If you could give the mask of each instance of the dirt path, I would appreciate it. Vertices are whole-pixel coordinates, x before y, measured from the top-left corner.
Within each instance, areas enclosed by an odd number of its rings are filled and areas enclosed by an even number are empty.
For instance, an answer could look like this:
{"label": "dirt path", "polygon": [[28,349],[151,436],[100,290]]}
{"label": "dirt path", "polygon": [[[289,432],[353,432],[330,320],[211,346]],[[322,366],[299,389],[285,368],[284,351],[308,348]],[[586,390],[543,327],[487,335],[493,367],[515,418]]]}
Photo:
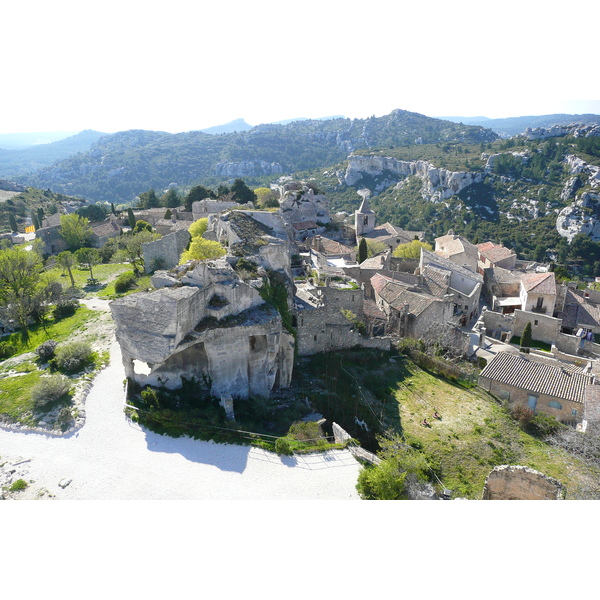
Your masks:
{"label": "dirt path", "polygon": [[[152,433],[129,421],[122,412],[124,371],[119,346],[113,339],[110,348],[110,364],[97,376],[85,402],[86,419],[83,427],[64,437],[0,429],[0,486],[7,485],[21,478],[30,483],[25,490],[7,495],[14,498],[29,499],[35,498],[79,500],[208,499],[216,500],[229,499],[359,499],[355,487],[360,466],[348,451],[334,451],[302,457],[283,457],[255,448],[198,441],[187,438],[171,438]],[[108,302],[92,298],[84,303],[98,310],[108,310]]]}

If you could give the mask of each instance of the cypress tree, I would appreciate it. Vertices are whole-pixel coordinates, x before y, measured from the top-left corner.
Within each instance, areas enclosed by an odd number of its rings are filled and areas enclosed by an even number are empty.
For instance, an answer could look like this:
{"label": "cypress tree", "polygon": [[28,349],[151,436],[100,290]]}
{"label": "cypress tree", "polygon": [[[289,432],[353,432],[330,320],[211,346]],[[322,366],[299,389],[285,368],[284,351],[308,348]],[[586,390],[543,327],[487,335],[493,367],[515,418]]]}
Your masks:
{"label": "cypress tree", "polygon": [[358,249],[358,263],[360,264],[366,260],[368,256],[368,248],[367,243],[365,238],[361,238]]}
{"label": "cypress tree", "polygon": [[527,348],[531,347],[532,341],[532,331],[531,322],[528,322],[525,326],[521,338],[521,347],[525,347]]}
{"label": "cypress tree", "polygon": [[131,227],[132,231],[136,224],[136,220],[133,211],[131,207],[127,208],[128,220],[129,226]]}
{"label": "cypress tree", "polygon": [[18,232],[18,228],[17,224],[16,219],[13,213],[9,213],[9,222],[11,229],[12,232],[16,233]]}

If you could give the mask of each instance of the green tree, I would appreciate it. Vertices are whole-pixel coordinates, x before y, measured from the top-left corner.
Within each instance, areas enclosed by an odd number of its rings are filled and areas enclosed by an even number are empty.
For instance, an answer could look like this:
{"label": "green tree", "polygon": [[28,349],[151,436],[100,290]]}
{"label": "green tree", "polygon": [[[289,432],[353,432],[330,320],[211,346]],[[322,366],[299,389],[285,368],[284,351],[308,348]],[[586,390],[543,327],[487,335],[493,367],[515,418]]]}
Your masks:
{"label": "green tree", "polygon": [[418,240],[414,240],[408,243],[401,244],[393,251],[392,256],[402,258],[407,258],[420,259],[421,249],[422,248],[428,251],[432,251],[432,246],[429,244]]}
{"label": "green tree", "polygon": [[192,238],[201,237],[203,236],[207,229],[208,223],[208,218],[200,218],[191,224],[188,230]]}
{"label": "green tree", "polygon": [[79,208],[76,213],[92,222],[103,221],[106,219],[106,214],[104,210],[101,205],[97,204],[91,204],[84,207]]}
{"label": "green tree", "polygon": [[367,241],[365,238],[361,238],[358,248],[358,263],[360,264],[365,261],[368,257],[368,248]]}
{"label": "green tree", "polygon": [[23,330],[24,337],[28,339],[28,321],[37,308],[41,298],[40,291],[40,284],[42,261],[38,253],[24,250],[20,248],[11,248],[0,251],[0,303],[8,309],[9,316],[14,319]]}
{"label": "green tree", "polygon": [[379,438],[381,450],[378,454],[382,461],[379,465],[362,469],[358,477],[357,490],[362,499],[398,500],[411,498],[410,492],[429,481],[431,472],[423,455],[406,444],[397,433],[384,438]]}
{"label": "green tree", "polygon": [[69,251],[63,251],[57,255],[56,260],[58,265],[63,268],[63,270],[67,272],[70,278],[71,283],[71,287],[75,287],[75,283],[71,268],[72,269],[78,262],[74,254]]}
{"label": "green tree", "polygon": [[161,206],[160,200],[153,189],[151,189],[145,192],[144,192],[139,195],[139,201],[140,207],[144,209],[156,208]]}
{"label": "green tree", "polygon": [[275,191],[265,187],[260,187],[253,190],[256,197],[258,207],[262,209],[271,208],[278,208],[279,206],[278,195]]}
{"label": "green tree", "polygon": [[152,226],[147,222],[143,220],[140,220],[136,221],[135,226],[133,229],[133,234],[136,234],[142,231],[147,231],[152,232]]}
{"label": "green tree", "polygon": [[208,198],[212,199],[216,199],[215,193],[211,190],[201,185],[199,185],[192,188],[186,196],[185,199],[185,210],[191,213],[193,202],[200,201]]}
{"label": "green tree", "polygon": [[44,214],[44,211],[42,207],[38,207],[37,212],[38,223],[40,224],[40,228],[43,224]]}
{"label": "green tree", "polygon": [[523,332],[521,336],[521,347],[530,348],[532,344],[532,329],[531,322],[527,322],[524,328]]}
{"label": "green tree", "polygon": [[218,242],[205,239],[201,237],[196,237],[191,241],[189,249],[183,252],[180,259],[180,264],[182,264],[189,260],[202,260],[218,258],[226,254],[225,249]]}
{"label": "green tree", "polygon": [[136,224],[136,220],[135,216],[131,207],[130,206],[127,210],[128,219],[128,223],[132,231]]}
{"label": "green tree", "polygon": [[100,254],[97,249],[93,248],[81,248],[75,252],[75,256],[80,265],[89,270],[90,274],[90,279],[93,280],[95,279],[93,273],[93,267],[101,262]]}
{"label": "green tree", "polygon": [[76,250],[86,245],[89,241],[92,235],[92,230],[88,219],[75,213],[60,216],[60,222],[59,233],[66,243],[69,249]]}
{"label": "green tree", "polygon": [[35,211],[32,211],[31,214],[31,220],[36,232],[39,228],[40,230],[41,225],[38,219],[37,215]]}
{"label": "green tree", "polygon": [[161,235],[144,230],[130,236],[122,236],[119,241],[120,244],[128,258],[131,262],[136,275],[140,273],[144,266],[143,252],[142,248],[143,244],[160,239]]}
{"label": "green tree", "polygon": [[243,180],[238,178],[234,182],[231,188],[231,192],[233,192],[233,199],[239,204],[245,204],[256,201],[256,196],[252,190],[247,186]]}
{"label": "green tree", "polygon": [[17,224],[16,219],[13,213],[12,212],[8,214],[9,222],[11,229],[12,232],[16,233],[18,232],[18,228]]}
{"label": "green tree", "polygon": [[160,201],[161,206],[168,208],[175,208],[181,205],[182,201],[176,189],[174,188],[170,188],[161,196]]}

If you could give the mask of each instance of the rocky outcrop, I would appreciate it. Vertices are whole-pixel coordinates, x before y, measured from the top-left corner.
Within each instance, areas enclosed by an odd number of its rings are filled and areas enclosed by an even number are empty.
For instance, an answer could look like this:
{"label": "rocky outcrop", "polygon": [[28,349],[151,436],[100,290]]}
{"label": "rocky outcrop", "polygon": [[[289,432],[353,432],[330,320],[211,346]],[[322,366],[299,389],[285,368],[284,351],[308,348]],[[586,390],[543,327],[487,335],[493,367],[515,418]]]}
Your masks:
{"label": "rocky outcrop", "polygon": [[389,157],[375,156],[349,156],[347,169],[341,178],[340,182],[348,186],[354,186],[358,184],[372,191],[378,192],[392,184],[411,176],[416,176],[423,181],[422,195],[425,199],[433,201],[443,201],[460,192],[474,183],[481,183],[484,177],[484,173],[474,172],[458,172],[436,167],[426,161],[404,161]]}
{"label": "rocky outcrop", "polygon": [[252,396],[268,396],[273,387],[289,387],[293,368],[294,338],[283,328],[281,317],[276,309],[264,302],[256,289],[239,278],[225,259],[190,264],[188,271],[180,272],[179,284],[149,293],[138,293],[111,302],[110,306],[116,326],[117,339],[121,347],[126,376],[142,385],[164,386],[173,389],[180,387],[184,378],[202,380],[213,396],[245,398]]}
{"label": "rocky outcrop", "polygon": [[575,123],[564,126],[556,125],[548,128],[541,127],[537,128],[528,128],[523,132],[522,136],[529,140],[540,140],[555,137],[561,137],[567,135],[571,135],[575,137],[581,137],[600,136],[600,125],[596,124],[588,124]]}
{"label": "rocky outcrop", "polygon": [[565,163],[572,177],[567,181],[561,193],[561,200],[571,203],[560,211],[557,217],[556,226],[557,232],[571,242],[576,235],[580,233],[588,235],[595,241],[600,241],[600,167],[590,165],[578,157],[569,154],[565,159]]}
{"label": "rocky outcrop", "polygon": [[280,163],[270,162],[262,161],[220,162],[215,165],[215,175],[222,177],[236,177],[255,176],[279,174],[284,172]]}
{"label": "rocky outcrop", "polygon": [[559,500],[564,498],[565,490],[560,482],[528,467],[520,466],[503,465],[495,467],[485,480],[482,500]]}
{"label": "rocky outcrop", "polygon": [[280,187],[280,210],[283,217],[287,223],[291,224],[311,221],[320,224],[330,223],[329,203],[325,195],[319,193],[311,186],[305,183],[289,183]]}

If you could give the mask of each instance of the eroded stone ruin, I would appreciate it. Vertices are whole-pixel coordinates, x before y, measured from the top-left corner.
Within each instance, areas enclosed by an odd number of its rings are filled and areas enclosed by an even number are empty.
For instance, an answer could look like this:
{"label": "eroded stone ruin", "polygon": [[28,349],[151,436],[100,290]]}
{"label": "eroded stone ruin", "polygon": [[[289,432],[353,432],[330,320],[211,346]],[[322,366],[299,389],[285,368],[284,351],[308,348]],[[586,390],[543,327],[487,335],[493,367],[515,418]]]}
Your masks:
{"label": "eroded stone ruin", "polygon": [[172,389],[182,386],[182,378],[202,380],[213,396],[247,398],[251,396],[267,396],[274,387],[286,388],[290,385],[293,366],[294,337],[283,328],[280,313],[269,304],[265,303],[254,286],[241,280],[229,263],[224,259],[192,263],[175,274],[158,273],[156,281],[165,287],[149,293],[138,293],[113,301],[111,307],[127,377],[142,385],[163,386]]}
{"label": "eroded stone ruin", "polygon": [[486,479],[482,496],[482,500],[558,500],[564,498],[564,488],[558,481],[530,468],[523,466],[502,465],[494,468]]}

